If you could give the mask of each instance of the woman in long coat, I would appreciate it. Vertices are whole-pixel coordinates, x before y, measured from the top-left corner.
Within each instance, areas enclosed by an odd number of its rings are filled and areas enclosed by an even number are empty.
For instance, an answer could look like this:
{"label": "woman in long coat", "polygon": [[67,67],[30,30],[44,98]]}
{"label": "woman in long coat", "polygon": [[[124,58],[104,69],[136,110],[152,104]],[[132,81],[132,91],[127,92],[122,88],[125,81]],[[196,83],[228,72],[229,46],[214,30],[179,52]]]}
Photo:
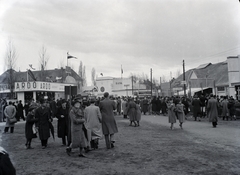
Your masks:
{"label": "woman in long coat", "polygon": [[136,103],[136,116],[137,126],[140,126],[141,115],[141,111],[140,104],[138,103]]}
{"label": "woman in long coat", "polygon": [[126,118],[127,118],[127,102],[125,98],[124,98],[122,103],[123,117]]}
{"label": "woman in long coat", "polygon": [[136,121],[136,103],[135,103],[133,98],[131,98],[128,104],[127,109],[127,113],[129,117],[130,123],[129,127],[130,125],[131,127],[133,122],[134,123],[136,128],[137,125],[135,121]]}
{"label": "woman in long coat", "polygon": [[58,120],[57,125],[57,134],[59,138],[62,138],[62,145],[66,145],[66,138],[68,134],[68,113],[67,104],[66,104],[67,102],[63,99],[62,101],[61,99],[61,104],[59,108],[57,110],[56,116]]}
{"label": "woman in long coat", "polygon": [[39,138],[40,138],[42,146],[42,149],[45,149],[47,147],[48,139],[50,136],[50,126],[52,121],[50,109],[47,105],[48,105],[46,100],[42,99],[40,99],[40,103],[41,105],[40,107],[36,109],[35,114],[35,118],[37,119],[36,126],[38,129]]}
{"label": "woman in long coat", "polygon": [[179,125],[182,130],[182,125],[185,120],[184,106],[181,101],[180,99],[176,106],[176,110],[177,112],[178,118],[180,125]]}
{"label": "woman in long coat", "polygon": [[211,93],[210,99],[208,101],[207,108],[209,120],[210,123],[211,121],[213,126],[215,129],[217,124],[218,118],[218,103],[217,99],[214,98],[212,94]]}
{"label": "woman in long coat", "polygon": [[167,105],[168,107],[168,115],[169,123],[171,123],[170,129],[173,129],[174,123],[176,123],[176,119],[175,110],[176,110],[175,103],[174,105],[172,98]]}
{"label": "woman in long coat", "polygon": [[32,139],[35,138],[36,138],[36,133],[33,132],[33,126],[36,121],[37,123],[37,120],[34,115],[35,113],[35,109],[38,107],[34,105],[35,106],[30,106],[28,112],[26,119],[25,130],[26,143],[25,145],[27,149],[32,149],[31,144]]}
{"label": "woman in long coat", "polygon": [[84,112],[82,106],[81,107],[82,100],[77,98],[73,100],[73,106],[69,114],[69,115],[71,122],[71,142],[70,146],[66,149],[67,154],[70,156],[71,154],[71,150],[74,148],[79,148],[80,153],[79,156],[80,157],[85,157],[84,153],[83,155],[83,151],[84,147],[86,150],[87,146],[87,131],[84,125],[85,121],[84,116]]}

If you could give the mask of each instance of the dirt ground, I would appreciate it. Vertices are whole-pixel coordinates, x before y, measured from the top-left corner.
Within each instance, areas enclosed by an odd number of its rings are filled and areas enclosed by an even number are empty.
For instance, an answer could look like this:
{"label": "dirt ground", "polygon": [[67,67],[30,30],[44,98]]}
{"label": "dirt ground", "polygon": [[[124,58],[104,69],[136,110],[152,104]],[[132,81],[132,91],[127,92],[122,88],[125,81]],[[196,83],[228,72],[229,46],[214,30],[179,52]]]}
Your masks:
{"label": "dirt ground", "polygon": [[[143,120],[140,127],[130,127],[127,119],[123,119],[122,116],[116,116],[119,131],[116,135],[116,143],[114,148],[109,150],[105,149],[105,143],[104,139],[100,140],[99,149],[87,153],[87,158],[82,158],[78,157],[78,150],[73,150],[74,152],[70,158],[65,151],[66,147],[61,146],[61,140],[56,137],[54,142],[53,138],[49,138],[49,146],[46,150],[41,149],[40,141],[38,138],[34,139],[32,145],[35,149],[29,150],[25,149],[24,123],[19,123],[15,125],[15,134],[3,134],[2,139],[1,146],[5,148],[10,154],[18,175],[86,175],[84,174],[93,175],[95,174],[100,175],[153,175],[183,175],[187,174],[212,175],[228,175],[240,174],[240,149],[239,145],[233,146],[229,146],[227,150],[210,139],[197,135],[185,129],[182,130],[177,127],[173,130],[169,130],[169,126],[165,126]],[[193,125],[190,120],[187,125]],[[56,120],[54,120],[54,125],[56,129]],[[239,126],[232,125],[239,129]],[[3,132],[3,125],[0,128]]]}

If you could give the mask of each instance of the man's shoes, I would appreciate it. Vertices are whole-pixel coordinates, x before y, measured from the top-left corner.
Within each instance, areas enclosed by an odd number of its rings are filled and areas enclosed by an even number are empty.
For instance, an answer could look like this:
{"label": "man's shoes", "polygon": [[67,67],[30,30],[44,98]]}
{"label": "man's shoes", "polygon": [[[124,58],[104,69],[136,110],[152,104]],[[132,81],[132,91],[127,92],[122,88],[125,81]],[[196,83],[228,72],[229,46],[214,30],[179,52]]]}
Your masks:
{"label": "man's shoes", "polygon": [[46,149],[46,146],[42,146],[42,149]]}
{"label": "man's shoes", "polygon": [[111,141],[111,148],[114,148],[114,145],[115,141]]}

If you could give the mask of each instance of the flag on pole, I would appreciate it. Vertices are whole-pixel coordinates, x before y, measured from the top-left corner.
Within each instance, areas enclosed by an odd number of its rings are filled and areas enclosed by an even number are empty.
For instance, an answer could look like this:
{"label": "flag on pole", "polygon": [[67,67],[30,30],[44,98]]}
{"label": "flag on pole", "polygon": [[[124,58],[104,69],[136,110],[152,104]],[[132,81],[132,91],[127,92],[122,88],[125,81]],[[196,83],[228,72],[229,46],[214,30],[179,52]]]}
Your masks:
{"label": "flag on pole", "polygon": [[29,68],[27,72],[30,77],[35,81],[36,81],[36,79],[33,73]]}
{"label": "flag on pole", "polygon": [[67,59],[69,59],[73,58],[77,59],[77,57],[70,55],[67,51]]}

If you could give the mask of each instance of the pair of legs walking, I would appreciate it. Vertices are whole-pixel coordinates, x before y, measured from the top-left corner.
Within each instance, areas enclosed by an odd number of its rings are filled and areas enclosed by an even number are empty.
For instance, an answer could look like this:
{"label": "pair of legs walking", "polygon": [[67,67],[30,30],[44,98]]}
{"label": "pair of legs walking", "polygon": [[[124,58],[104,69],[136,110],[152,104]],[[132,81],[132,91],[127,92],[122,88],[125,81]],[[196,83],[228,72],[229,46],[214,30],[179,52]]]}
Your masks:
{"label": "pair of legs walking", "polygon": [[114,147],[115,140],[114,139],[114,134],[108,134],[106,135],[105,136],[105,140],[107,149],[109,149]]}
{"label": "pair of legs walking", "polygon": [[26,144],[25,145],[27,149],[32,149],[31,144],[32,139],[27,139]]}
{"label": "pair of legs walking", "polygon": [[[4,132],[5,133],[7,133],[9,129],[9,127],[5,127]],[[13,133],[14,131],[14,127],[10,127],[10,133]]]}

